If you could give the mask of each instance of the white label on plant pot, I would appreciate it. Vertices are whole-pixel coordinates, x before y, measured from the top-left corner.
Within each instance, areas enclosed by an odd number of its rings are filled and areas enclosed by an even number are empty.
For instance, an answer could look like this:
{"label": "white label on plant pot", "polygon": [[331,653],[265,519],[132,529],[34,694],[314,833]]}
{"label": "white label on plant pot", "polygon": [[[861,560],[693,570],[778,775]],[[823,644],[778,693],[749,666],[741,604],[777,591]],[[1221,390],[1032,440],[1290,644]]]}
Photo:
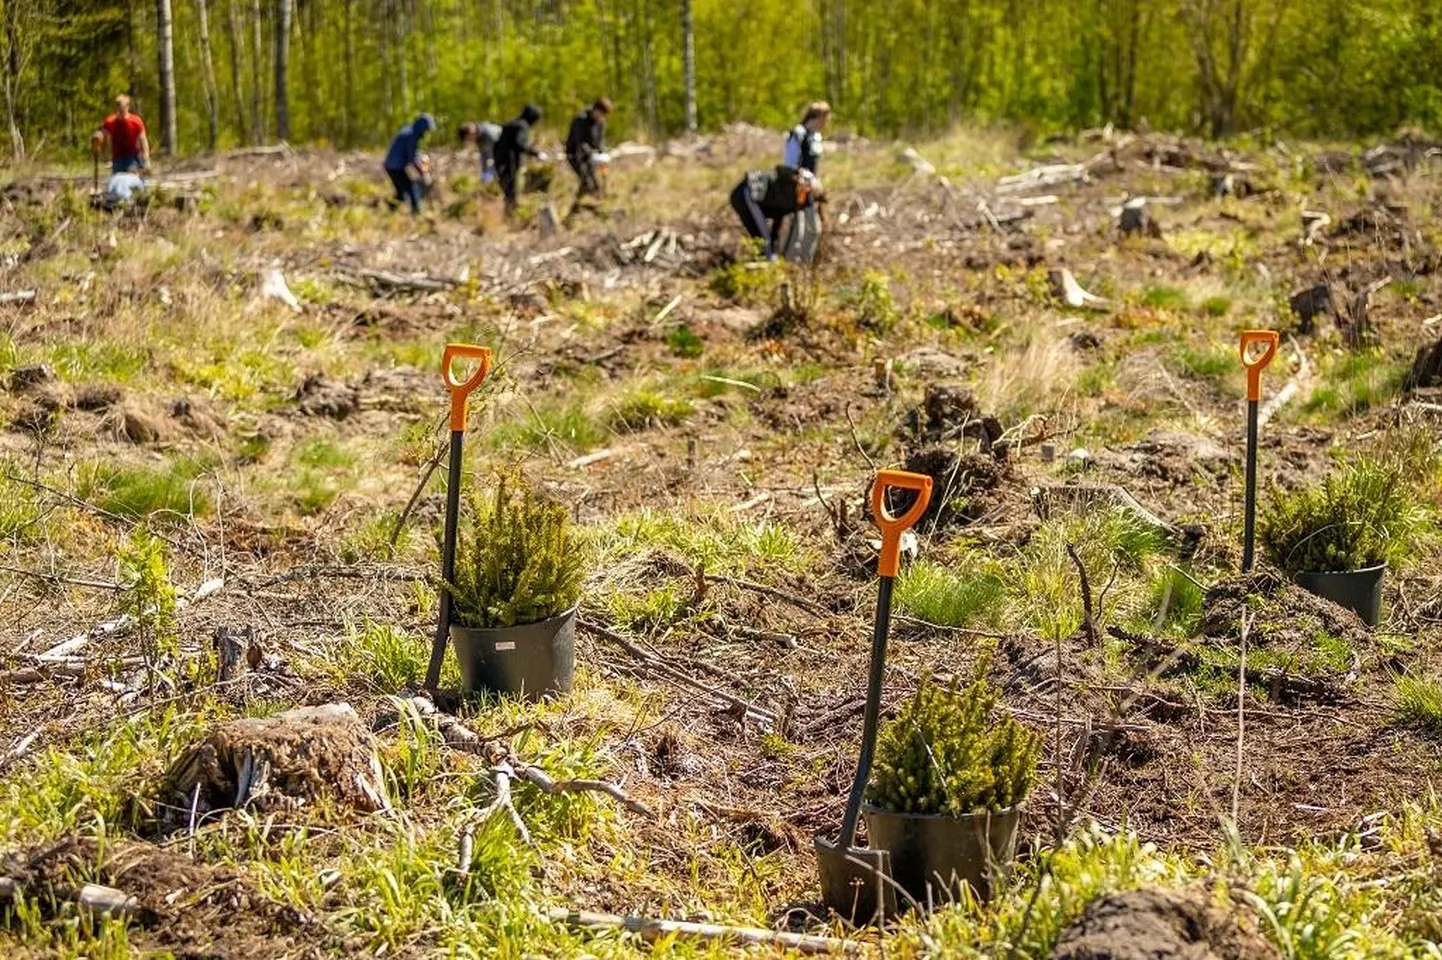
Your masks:
{"label": "white label on plant pot", "polygon": [[507,641],[503,642],[497,642],[493,648],[497,651],[511,651],[515,649],[515,642],[511,641]]}

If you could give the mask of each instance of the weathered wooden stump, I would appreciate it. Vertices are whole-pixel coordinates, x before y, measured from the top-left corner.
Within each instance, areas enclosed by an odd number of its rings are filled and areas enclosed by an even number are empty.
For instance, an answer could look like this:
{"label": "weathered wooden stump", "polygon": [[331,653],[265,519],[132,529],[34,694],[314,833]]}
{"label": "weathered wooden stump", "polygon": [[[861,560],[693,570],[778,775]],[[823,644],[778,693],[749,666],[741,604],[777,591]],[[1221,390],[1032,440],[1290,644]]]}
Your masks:
{"label": "weathered wooden stump", "polygon": [[200,814],[216,810],[250,808],[265,811],[298,809],[326,799],[369,812],[388,808],[383,775],[371,734],[349,704],[335,703],[314,707],[298,708],[266,718],[244,718],[216,728],[201,742],[187,749],[166,774],[166,802],[176,809]]}

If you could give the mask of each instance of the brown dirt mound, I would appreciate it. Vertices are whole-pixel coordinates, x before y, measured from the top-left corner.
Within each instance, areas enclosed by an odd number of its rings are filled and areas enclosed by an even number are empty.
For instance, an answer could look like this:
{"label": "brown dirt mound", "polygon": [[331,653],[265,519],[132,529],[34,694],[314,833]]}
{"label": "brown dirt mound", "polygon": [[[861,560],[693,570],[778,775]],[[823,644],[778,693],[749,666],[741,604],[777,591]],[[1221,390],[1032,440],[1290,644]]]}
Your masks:
{"label": "brown dirt mound", "polygon": [[216,728],[204,741],[189,748],[168,771],[163,791],[171,808],[188,812],[193,804],[200,813],[246,806],[265,811],[297,809],[327,797],[360,810],[373,811],[387,807],[383,776],[370,734],[349,704],[336,703],[294,709],[271,717],[241,719]]}
{"label": "brown dirt mound", "polygon": [[[986,514],[992,503],[991,492],[997,490],[1007,477],[1007,465],[990,456],[980,453],[959,454],[954,450],[939,446],[925,448],[911,455],[902,466],[904,470],[929,476],[934,480],[930,504],[917,527],[924,530],[976,521]],[[898,496],[890,508],[898,512],[905,510],[911,501],[901,502],[902,496]]]}
{"label": "brown dirt mound", "polygon": [[1270,960],[1279,956],[1277,949],[1253,931],[1249,920],[1213,907],[1204,893],[1197,891],[1140,890],[1106,895],[1091,903],[1081,917],[1062,933],[1053,955],[1054,960]]}
{"label": "brown dirt mound", "polygon": [[92,883],[114,888],[131,897],[135,908],[129,938],[131,943],[146,953],[160,952],[181,960],[250,960],[273,957],[319,957],[327,954],[322,944],[336,945],[335,937],[302,912],[261,895],[235,870],[196,862],[177,853],[148,844],[127,842],[102,846],[90,840],[67,840],[25,853],[0,857],[0,874],[15,880],[26,897],[40,904],[47,916],[66,917],[74,908],[69,906],[81,884]]}
{"label": "brown dirt mound", "polygon": [[1328,648],[1335,653],[1344,646],[1356,652],[1371,648],[1371,636],[1365,625],[1353,612],[1300,588],[1275,569],[1261,568],[1250,575],[1228,578],[1213,585],[1205,595],[1201,634],[1216,645],[1232,646],[1238,644],[1244,612],[1250,618],[1249,645],[1271,651],[1295,653],[1296,660],[1292,667],[1309,674],[1351,672],[1355,663],[1338,661],[1329,668],[1327,662]]}
{"label": "brown dirt mound", "polygon": [[329,379],[325,375],[317,373],[307,376],[296,390],[295,400],[300,411],[306,415],[342,420],[356,412],[360,406],[360,390],[346,383]]}

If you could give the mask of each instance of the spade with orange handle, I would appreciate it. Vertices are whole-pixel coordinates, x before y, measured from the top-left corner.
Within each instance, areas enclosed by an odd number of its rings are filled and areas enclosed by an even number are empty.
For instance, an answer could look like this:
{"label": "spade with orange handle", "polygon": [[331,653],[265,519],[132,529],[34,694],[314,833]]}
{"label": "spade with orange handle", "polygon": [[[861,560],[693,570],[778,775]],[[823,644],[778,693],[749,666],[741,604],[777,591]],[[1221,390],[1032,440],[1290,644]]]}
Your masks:
{"label": "spade with orange handle", "polygon": [[[817,837],[814,842],[820,871],[823,899],[828,907],[848,921],[861,923],[895,912],[895,897],[887,850],[854,847],[855,834],[872,763],[881,706],[883,677],[894,580],[899,570],[902,534],[919,520],[927,508],[932,490],[931,477],[897,470],[880,470],[872,487],[870,501],[873,515],[882,532],[882,544],[878,566],[879,584],[860,755],[837,843]],[[892,490],[909,490],[916,494],[911,505],[900,517],[888,511],[888,493]]]}
{"label": "spade with orange handle", "polygon": [[1275,330],[1246,330],[1241,333],[1240,355],[1247,372],[1247,401],[1248,415],[1245,469],[1244,533],[1242,573],[1251,573],[1254,563],[1256,488],[1259,423],[1259,406],[1261,395],[1261,374],[1273,359],[1278,349],[1279,335]]}
{"label": "spade with orange handle", "polygon": [[[442,377],[450,395],[450,454],[446,495],[445,527],[442,548],[442,579],[440,588],[438,624],[425,683],[426,689],[434,691],[438,685],[451,625],[452,607],[450,584],[454,581],[459,502],[462,473],[462,451],[468,416],[469,397],[483,382],[490,371],[491,351],[485,347],[461,343],[450,343],[444,348],[441,365]],[[463,380],[458,378],[454,367],[457,360],[474,360],[475,366],[469,377]]]}

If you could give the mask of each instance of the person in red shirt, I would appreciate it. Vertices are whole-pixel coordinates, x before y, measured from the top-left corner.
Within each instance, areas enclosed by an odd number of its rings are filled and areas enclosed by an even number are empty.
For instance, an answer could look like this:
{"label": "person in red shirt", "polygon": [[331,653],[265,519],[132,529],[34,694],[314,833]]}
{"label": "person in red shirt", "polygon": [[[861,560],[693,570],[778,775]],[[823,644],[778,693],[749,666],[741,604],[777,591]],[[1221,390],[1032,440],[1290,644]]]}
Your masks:
{"label": "person in red shirt", "polygon": [[116,112],[107,117],[99,129],[92,135],[92,150],[98,153],[108,138],[110,142],[112,155],[112,173],[122,173],[149,167],[149,146],[144,123],[141,117],[130,110],[130,98],[123,94],[116,97]]}

